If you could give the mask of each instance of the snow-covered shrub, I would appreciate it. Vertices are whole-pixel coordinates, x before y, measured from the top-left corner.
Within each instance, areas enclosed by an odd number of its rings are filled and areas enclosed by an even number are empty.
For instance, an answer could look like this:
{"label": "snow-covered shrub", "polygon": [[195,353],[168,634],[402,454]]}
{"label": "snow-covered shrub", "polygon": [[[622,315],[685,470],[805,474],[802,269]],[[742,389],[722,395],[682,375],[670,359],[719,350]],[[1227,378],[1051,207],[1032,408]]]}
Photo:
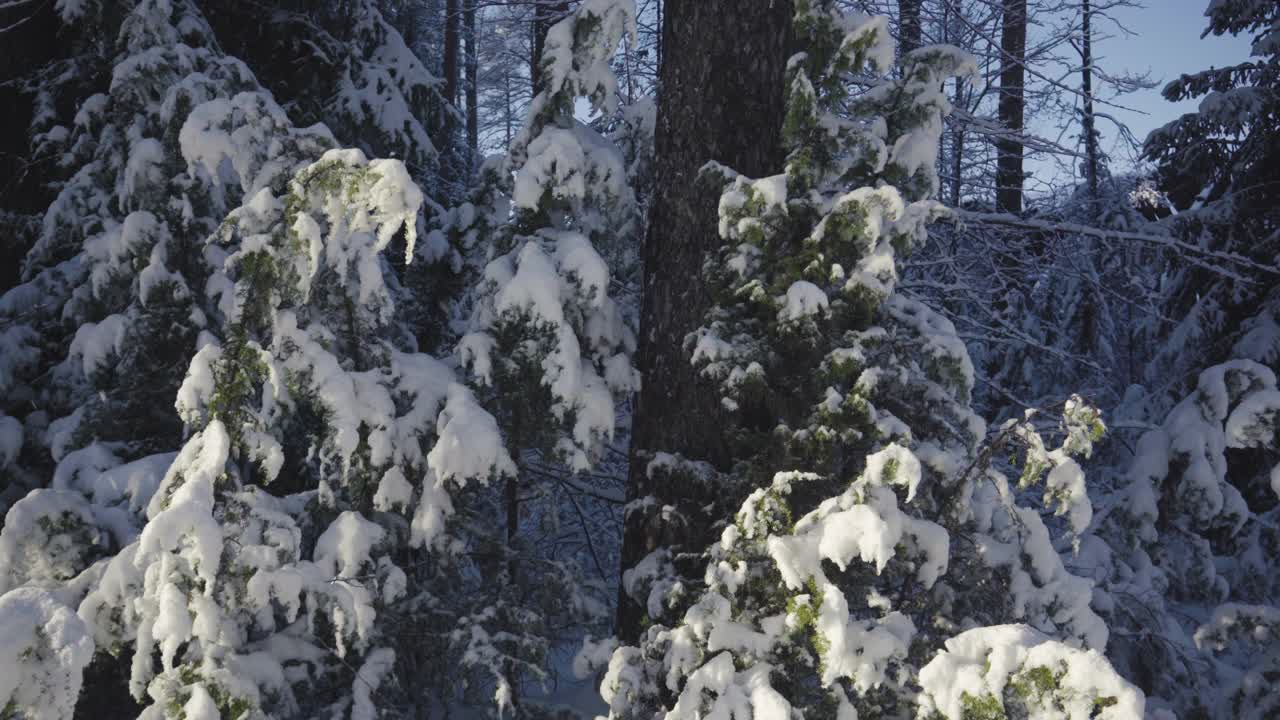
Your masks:
{"label": "snow-covered shrub", "polygon": [[485,174],[489,181],[501,183],[497,189],[485,189],[489,197],[510,197],[511,218],[502,217],[508,203],[499,201],[480,213],[467,213],[492,224],[478,242],[485,263],[478,297],[474,298],[466,332],[458,344],[460,356],[487,397],[492,397],[496,413],[517,446],[546,448],[575,470],[585,469],[599,457],[601,443],[612,436],[614,428],[614,396],[630,392],[638,383],[629,359],[636,341],[610,291],[610,268],[601,255],[605,247],[633,239],[617,235],[629,229],[611,221],[634,212],[634,199],[620,153],[607,140],[573,117],[575,99],[585,96],[599,109],[614,109],[616,84],[608,62],[624,33],[635,33],[632,3],[601,0],[588,3],[549,30],[544,56],[545,89],[531,102],[528,119],[499,170]]}
{"label": "snow-covered shrub", "polygon": [[[1085,538],[1079,564],[1102,583],[1094,604],[1120,632],[1112,641],[1111,654],[1121,671],[1182,714],[1198,709],[1212,717],[1243,717],[1243,706],[1264,708],[1247,678],[1275,646],[1263,622],[1257,631],[1242,629],[1250,618],[1273,615],[1280,597],[1275,567],[1280,548],[1277,520],[1280,492],[1280,396],[1273,371],[1251,360],[1235,360],[1202,371],[1195,391],[1173,408],[1160,426],[1142,435],[1120,490],[1102,502],[1096,536]],[[1226,651],[1237,642],[1255,643],[1263,649],[1258,656]]]}

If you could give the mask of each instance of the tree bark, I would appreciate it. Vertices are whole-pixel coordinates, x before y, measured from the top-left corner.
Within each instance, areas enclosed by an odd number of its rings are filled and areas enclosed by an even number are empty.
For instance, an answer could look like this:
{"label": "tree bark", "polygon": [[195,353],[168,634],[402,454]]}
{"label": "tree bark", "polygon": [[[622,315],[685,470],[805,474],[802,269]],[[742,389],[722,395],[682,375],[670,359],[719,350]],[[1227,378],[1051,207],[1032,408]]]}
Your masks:
{"label": "tree bark", "polygon": [[[660,72],[661,93],[656,124],[655,189],[644,248],[644,271],[638,363],[644,378],[634,414],[628,497],[632,502],[652,497],[656,503],[630,503],[624,530],[622,568],[628,570],[659,546],[672,543],[662,520],[640,510],[645,507],[700,505],[689,487],[659,487],[646,475],[647,462],[653,451],[673,452],[726,469],[729,459],[719,429],[722,425],[717,390],[698,381],[684,345],[685,336],[701,325],[711,302],[700,275],[705,256],[720,245],[717,213],[719,189],[699,180],[699,170],[712,159],[749,176],[760,177],[780,173],[785,159],[780,136],[785,108],[783,90],[792,14],[791,0],[667,0],[662,25],[664,56]],[[624,641],[636,641],[644,611],[623,594],[619,603],[619,632]],[[693,522],[694,534],[674,541],[696,551],[706,547],[708,529]]]}
{"label": "tree bark", "polygon": [[447,0],[445,8],[445,32],[443,66],[445,85],[445,96],[447,101],[456,107],[458,103],[459,75],[460,15],[459,0]]}
{"label": "tree bark", "polygon": [[898,0],[900,35],[899,42],[901,54],[905,55],[920,47],[922,43],[921,8],[921,0]]}
{"label": "tree bark", "polygon": [[[655,53],[656,67],[660,69],[662,65],[663,55],[663,35],[659,31],[655,48]],[[659,28],[663,27],[664,7],[665,0],[657,0],[656,10],[657,14],[657,20]]]}
{"label": "tree bark", "polygon": [[[1024,101],[1027,0],[1003,0],[1000,86],[997,112],[1001,125],[1007,133],[1021,135],[1024,129]],[[997,154],[996,203],[997,211],[1017,214],[1021,213],[1023,205],[1023,144],[1019,138],[1003,137],[996,141]]]}
{"label": "tree bark", "polygon": [[476,0],[464,0],[463,22],[464,28],[466,77],[465,92],[467,122],[466,126],[468,145],[473,154],[478,152],[478,48]]}
{"label": "tree bark", "polygon": [[[952,207],[959,207],[961,201],[964,164],[965,138],[965,124],[953,114],[948,119],[950,126],[951,145],[949,158],[950,164],[949,202]],[[953,36],[953,24],[960,25],[953,19],[951,3],[947,2],[942,5],[942,42],[949,44],[959,44]],[[955,77],[951,104],[955,108],[962,109],[967,107],[964,92],[965,78]],[[957,8],[953,12],[962,13],[961,9]]]}
{"label": "tree bark", "polygon": [[1091,220],[1096,220],[1099,213],[1099,178],[1100,154],[1094,114],[1091,32],[1092,9],[1090,0],[1082,0],[1082,34],[1080,51],[1082,62],[1081,72],[1082,78],[1082,130],[1085,147],[1085,169],[1089,201],[1089,214]]}
{"label": "tree bark", "polygon": [[[962,188],[964,168],[964,153],[966,145],[965,128],[962,122],[952,118],[952,166],[951,170],[952,178],[950,192],[951,207],[959,207],[962,199]],[[953,107],[963,107],[964,100],[963,83],[966,81],[962,78],[956,78],[953,96]]]}

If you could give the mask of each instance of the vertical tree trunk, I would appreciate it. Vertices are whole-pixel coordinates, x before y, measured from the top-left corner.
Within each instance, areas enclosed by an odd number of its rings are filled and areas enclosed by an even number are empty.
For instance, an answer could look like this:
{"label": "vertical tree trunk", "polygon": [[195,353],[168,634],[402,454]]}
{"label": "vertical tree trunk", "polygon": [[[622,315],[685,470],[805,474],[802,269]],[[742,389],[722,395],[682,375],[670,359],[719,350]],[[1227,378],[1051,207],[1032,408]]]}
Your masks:
{"label": "vertical tree trunk", "polygon": [[1092,8],[1090,0],[1082,0],[1082,34],[1080,51],[1082,62],[1081,72],[1082,78],[1082,128],[1086,153],[1085,169],[1089,200],[1089,214],[1091,220],[1096,220],[1098,216],[1100,154],[1096,130],[1093,100],[1093,85],[1091,35]]}
{"label": "vertical tree trunk", "polygon": [[467,123],[467,134],[468,146],[474,155],[478,150],[478,48],[476,0],[463,0],[465,9],[463,15],[465,50],[466,82],[465,92]]}
{"label": "vertical tree trunk", "polygon": [[904,55],[920,47],[922,43],[921,10],[921,0],[898,0],[900,36],[899,41],[901,54]]}
{"label": "vertical tree trunk", "polygon": [[[965,146],[965,129],[963,123],[957,118],[952,118],[952,167],[951,171],[952,179],[950,190],[950,203],[952,207],[959,207],[961,202],[964,164],[963,165]],[[963,107],[964,97],[963,89],[964,78],[956,78],[953,99],[953,107]]]}
{"label": "vertical tree trunk", "polygon": [[[952,208],[960,208],[961,189],[964,185],[964,154],[965,146],[964,125],[959,118],[952,118],[951,123],[951,204]],[[951,104],[960,109],[964,101],[964,78],[956,78],[956,89]]]}
{"label": "vertical tree trunk", "polygon": [[624,43],[624,67],[626,86],[626,104],[629,106],[634,103],[634,84],[632,68],[633,64],[632,54],[633,50],[631,39],[629,37]]}
{"label": "vertical tree trunk", "polygon": [[[718,189],[699,181],[699,170],[713,159],[749,176],[763,176],[781,172],[784,159],[780,136],[784,113],[783,80],[793,11],[790,0],[667,0],[662,25],[664,56],[660,71],[661,94],[656,124],[655,190],[644,249],[644,274],[638,363],[644,378],[635,408],[628,496],[633,502],[652,497],[652,506],[700,504],[687,487],[658,487],[645,473],[651,451],[675,452],[725,468],[728,461],[719,429],[718,392],[697,380],[684,345],[685,336],[700,325],[711,301],[700,276],[705,254],[718,247]],[[671,541],[661,519],[636,511],[627,513],[622,554],[623,570],[632,567],[660,544]],[[623,595],[619,604],[619,632],[624,641],[635,642],[644,610]],[[682,539],[690,549],[702,549],[710,539],[706,528],[693,526],[694,535]]]}
{"label": "vertical tree trunk", "polygon": [[505,107],[504,116],[504,149],[510,147],[513,139],[514,127],[514,98],[512,86],[512,75],[509,67],[504,69],[503,75],[504,87],[504,103]]}
{"label": "vertical tree trunk", "polygon": [[460,21],[459,0],[447,0],[445,8],[445,33],[443,66],[445,85],[445,96],[448,102],[457,107],[458,101],[459,75],[459,29]]}
{"label": "vertical tree trunk", "polygon": [[[656,57],[657,67],[660,71],[664,55],[664,40],[662,32],[658,33],[655,53]],[[665,0],[657,0],[657,20],[660,28],[663,27]]]}
{"label": "vertical tree trunk", "polygon": [[[946,120],[950,123],[951,153],[949,160],[951,165],[948,197],[951,207],[960,207],[962,194],[965,142],[964,125],[962,119],[953,115]],[[951,3],[944,2],[942,8],[942,23],[943,43],[959,45],[953,33],[953,24],[957,26],[961,24],[953,19],[952,12],[963,12],[962,8],[952,8]],[[954,81],[954,89],[952,99],[953,108],[965,108],[964,89],[965,78],[957,77]]]}
{"label": "vertical tree trunk", "polygon": [[[1001,124],[1006,132],[1021,135],[1024,129],[1024,104],[1026,25],[1026,0],[1003,0],[1000,86],[997,112]],[[996,142],[997,155],[996,204],[998,212],[1021,213],[1023,204],[1023,145],[1020,139],[1004,137]]]}

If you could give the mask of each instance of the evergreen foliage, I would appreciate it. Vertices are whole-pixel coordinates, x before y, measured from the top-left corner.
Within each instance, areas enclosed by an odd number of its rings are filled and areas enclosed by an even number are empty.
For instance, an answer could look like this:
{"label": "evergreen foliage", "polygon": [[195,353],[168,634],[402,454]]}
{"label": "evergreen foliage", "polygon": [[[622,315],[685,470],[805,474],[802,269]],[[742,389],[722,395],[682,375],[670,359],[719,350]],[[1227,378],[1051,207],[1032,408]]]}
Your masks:
{"label": "evergreen foliage", "polygon": [[[851,74],[887,70],[893,54],[884,18],[844,16],[825,3],[799,2],[794,23],[803,48],[788,63],[787,165],[782,175],[750,180],[724,168],[710,168],[727,184],[719,205],[724,250],[703,267],[718,297],[706,325],[688,340],[693,359],[733,414],[735,470],[713,482],[755,487],[709,552],[703,583],[661,579],[670,562],[658,551],[641,564],[646,576],[626,585],[651,614],[641,645],[614,650],[601,689],[614,717],[791,717],[792,712],[827,717],[929,717],[1018,717],[1020,712],[1066,712],[1070,718],[1140,716],[1143,696],[1104,661],[1107,628],[1089,608],[1090,582],[1065,572],[1039,514],[1016,503],[1007,479],[992,466],[984,422],[969,409],[973,367],[951,324],[927,307],[895,293],[896,257],[924,240],[924,224],[944,211],[927,197],[937,190],[933,162],[947,100],[941,91],[944,78],[971,69],[971,61],[955,48],[928,46],[906,55],[900,79],[882,81],[857,98],[844,95]],[[1009,422],[998,436],[1026,449],[1024,485],[1036,484],[1046,470],[1046,497],[1079,533],[1091,519],[1081,468],[1070,456],[1089,453],[1102,428],[1095,411],[1075,400],[1064,409],[1062,446],[1049,451],[1030,423]],[[660,454],[649,472],[706,474],[697,464]],[[1013,620],[1055,630],[1056,638],[1005,623]],[[835,114],[848,99],[854,120]],[[960,671],[966,661],[986,670]]]}

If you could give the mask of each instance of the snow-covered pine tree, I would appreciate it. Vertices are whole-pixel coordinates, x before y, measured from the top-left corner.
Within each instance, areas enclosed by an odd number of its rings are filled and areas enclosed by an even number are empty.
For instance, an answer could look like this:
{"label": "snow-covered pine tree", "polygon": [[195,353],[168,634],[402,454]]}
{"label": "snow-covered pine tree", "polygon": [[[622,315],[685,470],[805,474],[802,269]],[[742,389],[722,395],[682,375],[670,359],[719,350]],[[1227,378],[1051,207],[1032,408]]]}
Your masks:
{"label": "snow-covered pine tree", "polygon": [[[204,346],[193,362],[177,404],[197,433],[188,441],[149,507],[150,521],[128,566],[143,571],[142,595],[160,598],[176,583],[186,591],[195,625],[178,627],[199,641],[146,686],[156,702],[194,702],[197,680],[217,703],[239,702],[287,716],[375,716],[375,708],[423,703],[424,688],[385,680],[405,648],[415,660],[425,641],[405,632],[434,595],[448,594],[449,555],[462,550],[442,532],[452,509],[449,488],[512,471],[496,425],[446,367],[428,356],[402,351],[381,251],[402,231],[412,252],[420,193],[399,161],[366,161],[358,150],[331,152],[295,177],[287,194],[277,198],[264,191],[230,216],[219,239],[228,249],[209,287],[220,295],[224,337]],[[186,527],[198,535],[217,533],[221,562],[175,540]],[[139,638],[164,646],[164,617],[138,617]],[[203,622],[240,628],[239,633],[192,636]],[[285,667],[302,661],[308,672],[290,677]],[[147,668],[135,667],[134,683],[148,682]],[[413,560],[410,579],[394,559]],[[249,667],[238,666],[237,654],[257,658]],[[434,623],[422,623],[418,632],[441,631]],[[410,547],[426,548],[426,555],[405,555]]]}
{"label": "snow-covered pine tree", "polygon": [[[523,695],[518,683],[545,676],[545,654],[564,633],[600,632],[609,621],[604,588],[580,588],[582,570],[538,547],[533,538],[570,509],[563,478],[593,468],[614,435],[619,401],[637,387],[638,377],[629,358],[635,347],[633,325],[614,298],[610,259],[637,245],[641,224],[623,156],[606,138],[575,117],[575,104],[585,98],[598,113],[616,111],[616,81],[609,65],[623,36],[635,34],[632,0],[588,0],[549,29],[542,53],[541,88],[507,154],[486,162],[472,200],[448,211],[433,235],[447,236],[464,255],[467,271],[478,281],[459,305],[457,353],[483,406],[493,414],[520,469],[487,499],[471,527],[474,541],[496,557],[478,568],[485,581],[472,594],[472,636],[491,639],[496,654],[471,653],[469,661],[493,674],[501,706]],[[531,464],[560,466],[552,472],[529,472]]]}
{"label": "snow-covered pine tree", "polygon": [[[373,696],[381,707],[419,705],[447,681],[408,686],[381,682],[394,663],[426,658],[447,669],[450,625],[434,645],[403,631],[405,614],[419,619],[445,573],[458,571],[450,557],[462,549],[441,535],[451,509],[446,485],[503,472],[511,465],[492,421],[446,366],[418,353],[392,305],[394,277],[378,252],[396,240],[412,255],[421,195],[399,161],[366,162],[358,151],[335,152],[294,176],[334,142],[324,127],[298,131],[243,64],[222,54],[191,3],[142,0],[117,19],[115,8],[92,4],[68,19],[120,32],[112,87],[82,104],[65,159],[84,163],[47,214],[44,236],[29,260],[28,282],[4,296],[21,342],[52,337],[53,379],[33,373],[40,349],[4,348],[28,397],[72,412],[47,435],[59,464],[50,489],[34,491],[9,510],[0,539],[0,589],[6,629],[4,707],[25,717],[69,717],[90,657],[103,658],[92,697],[148,702],[144,716],[374,715]],[[164,392],[175,394],[191,435],[182,451],[120,461],[179,443],[180,425]],[[4,417],[4,464],[9,465],[24,438],[15,420]],[[27,418],[26,438],[39,438],[45,422],[41,411]],[[199,347],[185,380],[167,371]],[[388,558],[393,549],[402,560],[419,547],[402,572]],[[157,417],[154,429],[130,415],[134,409]]]}
{"label": "snow-covered pine tree", "polygon": [[[104,61],[113,66],[109,86],[83,100],[71,118],[44,131],[64,166],[75,169],[44,216],[39,238],[23,265],[23,282],[0,298],[4,343],[0,390],[24,406],[24,463],[26,485],[74,486],[81,471],[90,475],[125,460],[177,446],[181,436],[170,405],[206,314],[200,291],[207,273],[199,255],[203,240],[246,193],[285,181],[293,169],[333,144],[323,127],[297,131],[244,64],[221,53],[206,23],[191,3],[148,1],[128,5],[66,4],[65,21],[116,39]],[[49,458],[60,465],[58,474],[49,473]]]}
{"label": "snow-covered pine tree", "polygon": [[[1144,148],[1144,156],[1158,165],[1160,184],[1180,211],[1171,221],[1176,235],[1190,245],[1219,254],[1219,258],[1175,258],[1163,289],[1163,316],[1174,319],[1146,380],[1153,391],[1162,391],[1173,403],[1192,389],[1202,368],[1236,358],[1248,358],[1280,370],[1280,284],[1273,268],[1280,253],[1279,214],[1272,189],[1280,178],[1276,119],[1280,104],[1280,7],[1264,0],[1212,1],[1206,11],[1209,25],[1205,33],[1251,36],[1251,57],[1241,63],[1182,76],[1165,86],[1164,96],[1172,101],[1200,98],[1199,108],[1150,133]],[[1206,353],[1186,353],[1188,347],[1205,347]],[[1221,259],[1233,255],[1243,259],[1239,262]]]}
{"label": "snow-covered pine tree", "polygon": [[[41,587],[80,610],[54,638],[89,631],[88,647],[133,658],[129,689],[146,707],[142,717],[375,717],[379,710],[409,707],[432,701],[426,687],[389,680],[392,667],[411,667],[424,648],[446,654],[451,627],[421,621],[435,596],[459,587],[448,579],[451,557],[465,549],[443,532],[452,510],[449,489],[514,470],[495,423],[445,365],[425,355],[401,351],[382,250],[402,231],[411,252],[421,195],[398,160],[366,161],[358,150],[331,151],[296,174],[284,192],[263,188],[230,215],[205,249],[212,270],[206,291],[216,306],[176,402],[192,434],[157,483],[153,468],[121,467],[99,475],[83,491],[37,491],[11,509],[0,543],[9,595],[34,603]],[[64,674],[76,676],[47,702],[73,705],[81,665],[67,669],[65,653],[27,671],[48,683]],[[6,663],[44,657],[40,647],[15,645]],[[114,557],[93,563],[104,549],[120,547]]]}
{"label": "snow-covered pine tree", "polygon": [[[990,463],[1003,445],[1025,450],[1023,485],[1045,479],[1046,499],[1078,534],[1089,523],[1090,507],[1075,454],[1088,453],[1101,428],[1097,412],[1075,399],[1064,408],[1062,445],[1050,450],[1028,422],[1009,422],[980,450],[986,424],[969,409],[973,367],[949,321],[895,292],[896,258],[924,240],[926,222],[940,215],[933,164],[946,103],[942,80],[972,69],[969,57],[953,48],[933,45],[906,54],[900,80],[875,80],[894,58],[885,18],[841,15],[828,2],[796,2],[795,27],[801,50],[788,63],[785,172],[756,180],[713,166],[726,185],[719,207],[724,248],[703,267],[718,299],[703,328],[688,339],[692,357],[733,414],[734,471],[709,481],[754,488],[711,549],[703,582],[693,587],[670,575],[671,558],[658,549],[628,576],[626,587],[650,613],[642,643],[613,651],[601,688],[612,718],[734,717],[779,720],[795,716],[849,718],[1140,717],[1142,695],[1111,670],[1102,654],[1108,629],[1089,608],[1091,583],[1065,573],[1040,514],[1015,503],[1009,483]],[[705,476],[707,466],[659,454],[649,472]],[[851,79],[871,79],[867,92],[849,95]],[[588,645],[585,660],[609,647]]]}

